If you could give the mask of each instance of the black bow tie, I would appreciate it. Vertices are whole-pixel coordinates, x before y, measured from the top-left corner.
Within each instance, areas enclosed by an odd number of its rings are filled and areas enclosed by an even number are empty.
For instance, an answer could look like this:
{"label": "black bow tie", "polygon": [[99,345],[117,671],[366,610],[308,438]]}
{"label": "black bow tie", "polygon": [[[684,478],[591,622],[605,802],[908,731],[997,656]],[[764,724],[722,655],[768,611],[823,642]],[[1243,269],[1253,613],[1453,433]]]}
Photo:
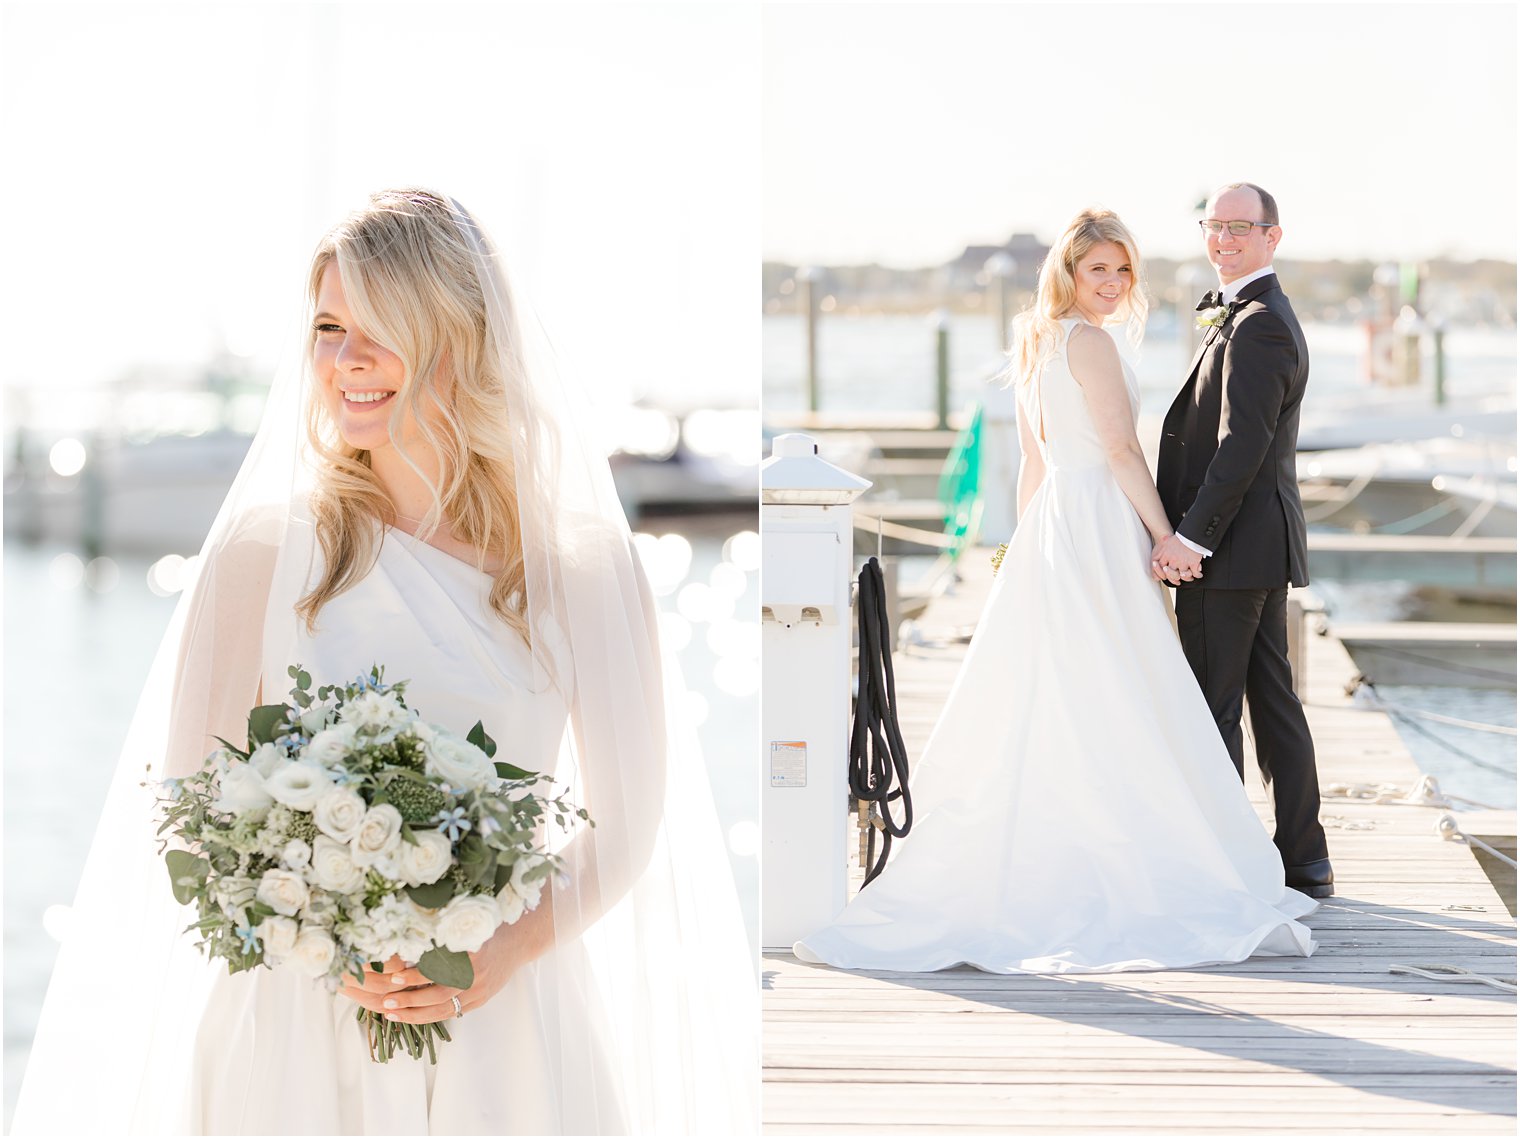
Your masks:
{"label": "black bow tie", "polygon": [[1195,311],[1201,311],[1212,308],[1223,307],[1225,303],[1222,294],[1210,291],[1205,294],[1196,307]]}

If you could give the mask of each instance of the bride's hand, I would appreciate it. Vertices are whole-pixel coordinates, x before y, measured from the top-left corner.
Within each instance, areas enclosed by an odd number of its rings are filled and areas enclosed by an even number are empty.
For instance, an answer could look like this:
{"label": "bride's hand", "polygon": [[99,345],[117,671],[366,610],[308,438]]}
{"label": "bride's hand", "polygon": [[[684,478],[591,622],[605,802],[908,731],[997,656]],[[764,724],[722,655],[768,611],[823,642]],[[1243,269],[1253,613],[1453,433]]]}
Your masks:
{"label": "bride's hand", "polygon": [[[367,969],[361,986],[352,975],[345,975],[340,993],[359,1004],[394,1021],[417,1024],[448,1020],[482,1006],[499,992],[517,969],[530,958],[522,954],[521,922],[511,925],[501,925],[480,950],[469,954],[474,970],[474,983],[467,989],[461,990],[433,983],[416,968],[408,968],[399,958],[393,957],[379,974]],[[457,1014],[452,998],[458,996],[461,1011]]]}

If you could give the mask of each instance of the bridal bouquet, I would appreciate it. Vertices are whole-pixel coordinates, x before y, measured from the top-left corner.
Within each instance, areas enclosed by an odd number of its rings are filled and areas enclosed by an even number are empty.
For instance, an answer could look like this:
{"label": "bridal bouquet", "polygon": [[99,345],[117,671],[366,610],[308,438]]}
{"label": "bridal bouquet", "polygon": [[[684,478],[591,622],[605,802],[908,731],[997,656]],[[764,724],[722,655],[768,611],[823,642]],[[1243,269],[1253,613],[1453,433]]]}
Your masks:
{"label": "bridal bouquet", "polygon": [[[246,750],[223,740],[196,774],[163,785],[165,856],[176,900],[197,906],[199,947],[234,973],[262,965],[294,970],[337,989],[345,972],[359,978],[395,955],[438,984],[463,990],[474,982],[470,953],[535,906],[559,859],[534,844],[540,827],[551,815],[562,828],[589,817],[563,799],[533,792],[546,777],[492,759],[496,747],[479,721],[464,739],[425,722],[404,701],[405,681],[386,685],[379,666],[345,686],[329,685],[310,693],[311,676],[295,665],[290,706],[268,705],[251,711]],[[361,1006],[373,1058],[385,1062],[400,1050],[436,1061],[435,1038],[450,1039],[445,1022],[417,1025],[390,1022]]]}

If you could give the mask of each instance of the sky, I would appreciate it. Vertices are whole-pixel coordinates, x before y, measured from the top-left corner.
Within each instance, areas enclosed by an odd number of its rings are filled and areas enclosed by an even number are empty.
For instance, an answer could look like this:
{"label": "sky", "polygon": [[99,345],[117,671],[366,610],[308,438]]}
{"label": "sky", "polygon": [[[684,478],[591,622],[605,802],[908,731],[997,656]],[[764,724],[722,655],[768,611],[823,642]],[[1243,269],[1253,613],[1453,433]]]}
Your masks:
{"label": "sky", "polygon": [[649,391],[754,406],[759,347],[753,300],[759,249],[759,9],[758,4],[202,3],[7,4],[0,11],[0,134],[10,212],[0,304],[9,331],[2,382],[60,390],[111,380],[137,365],[200,360],[219,343],[262,360],[276,358],[298,333],[307,265],[320,234],[377,188],[421,184],[454,195],[482,219],[506,253],[515,291],[539,312],[563,358],[596,394],[618,401]]}
{"label": "sky", "polygon": [[1080,209],[1097,203],[1119,212],[1147,253],[1182,257],[1199,252],[1196,205],[1214,185],[1246,179],[1268,187],[1283,212],[1282,258],[1514,257],[1516,242],[1516,7],[1503,4],[1337,4],[1331,3],[1067,4],[769,4],[764,15],[765,257],[793,263],[923,265],[943,263],[969,244],[999,244],[1014,232],[1032,232],[1049,242]]}

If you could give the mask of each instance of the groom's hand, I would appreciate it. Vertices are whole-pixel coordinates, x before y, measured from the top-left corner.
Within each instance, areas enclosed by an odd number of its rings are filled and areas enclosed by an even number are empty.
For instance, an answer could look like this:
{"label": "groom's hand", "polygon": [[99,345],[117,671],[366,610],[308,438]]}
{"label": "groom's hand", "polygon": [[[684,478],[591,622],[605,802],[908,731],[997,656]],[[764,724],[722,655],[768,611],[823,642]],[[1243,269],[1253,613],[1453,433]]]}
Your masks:
{"label": "groom's hand", "polygon": [[1171,534],[1154,546],[1151,565],[1153,578],[1159,582],[1165,580],[1174,585],[1201,578],[1203,557]]}

